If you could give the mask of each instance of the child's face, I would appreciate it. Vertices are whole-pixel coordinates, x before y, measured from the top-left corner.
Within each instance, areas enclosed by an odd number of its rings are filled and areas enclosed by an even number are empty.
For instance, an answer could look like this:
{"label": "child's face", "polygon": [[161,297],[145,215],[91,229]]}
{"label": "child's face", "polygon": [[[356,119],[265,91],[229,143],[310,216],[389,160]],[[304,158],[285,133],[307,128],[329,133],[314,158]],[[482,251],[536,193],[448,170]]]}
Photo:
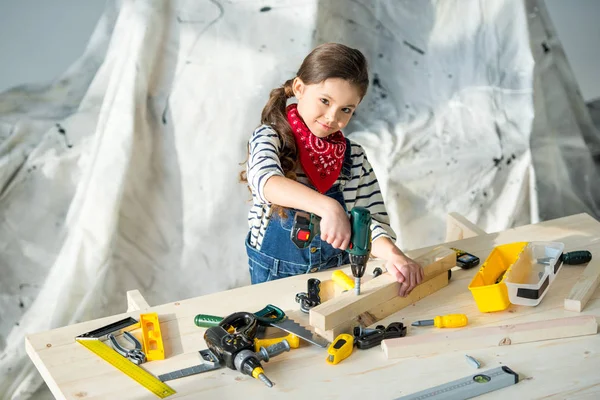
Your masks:
{"label": "child's face", "polygon": [[297,109],[304,122],[315,136],[323,138],[335,132],[344,128],[350,120],[361,99],[358,90],[346,80],[339,78],[331,78],[317,84],[304,84],[299,78],[295,78],[293,85],[294,94],[298,101]]}

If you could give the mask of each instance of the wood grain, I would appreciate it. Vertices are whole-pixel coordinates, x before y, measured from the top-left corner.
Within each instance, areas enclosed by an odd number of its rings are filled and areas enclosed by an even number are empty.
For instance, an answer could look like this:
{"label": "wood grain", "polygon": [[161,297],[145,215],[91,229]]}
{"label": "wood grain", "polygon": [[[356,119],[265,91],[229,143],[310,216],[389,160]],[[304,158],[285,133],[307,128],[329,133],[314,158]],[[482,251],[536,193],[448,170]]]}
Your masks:
{"label": "wood grain", "polygon": [[584,308],[596,290],[600,283],[600,262],[596,259],[592,258],[589,264],[587,265],[577,281],[564,301],[564,308],[570,311],[581,312]]}
{"label": "wood grain", "polygon": [[445,328],[435,333],[410,337],[383,340],[381,346],[388,359],[433,354],[450,351],[467,350],[540,341],[586,335],[596,335],[598,327],[595,316],[581,316],[531,322],[517,324],[478,328],[464,328],[457,330]]}
{"label": "wood grain", "polygon": [[[346,292],[310,310],[310,324],[322,332],[326,331],[352,320],[362,313],[366,312],[397,296],[400,285],[389,273],[385,273],[379,277],[365,283],[361,289],[361,293],[358,297],[353,291]],[[441,246],[415,259],[424,269],[424,282],[429,280],[450,269],[456,265],[456,252]],[[388,315],[396,311],[391,308],[386,308]]]}

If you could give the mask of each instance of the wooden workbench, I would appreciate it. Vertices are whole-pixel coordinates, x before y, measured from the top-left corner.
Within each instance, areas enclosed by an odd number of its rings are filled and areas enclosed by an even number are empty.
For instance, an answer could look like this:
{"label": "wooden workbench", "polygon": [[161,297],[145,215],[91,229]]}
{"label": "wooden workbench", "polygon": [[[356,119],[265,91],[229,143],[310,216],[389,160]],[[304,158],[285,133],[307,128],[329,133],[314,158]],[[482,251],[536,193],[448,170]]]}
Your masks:
{"label": "wooden workbench", "polygon": [[[335,366],[325,364],[326,350],[313,346],[303,345],[264,364],[265,373],[276,385],[269,389],[260,382],[231,370],[223,369],[168,382],[178,393],[170,398],[187,399],[210,398],[230,399],[255,398],[298,398],[331,399],[368,398],[391,399],[470,375],[476,370],[465,362],[464,352],[443,353],[432,356],[387,360],[379,346],[365,351],[357,350],[347,359]],[[468,353],[482,363],[481,372],[504,364],[520,374],[521,381],[516,385],[488,394],[487,398],[531,399],[536,398],[600,398],[600,335],[588,336],[474,350]],[[139,317],[139,310],[26,336],[26,351],[55,396],[60,399],[149,399],[158,398],[74,341],[74,337],[128,316]],[[158,312],[167,359],[143,364],[147,370],[155,375],[199,364],[198,350],[206,348],[203,338],[204,329],[198,328],[193,323],[194,316],[199,313],[222,315],[241,310],[256,311],[271,302],[285,310],[298,310],[294,299],[295,293],[306,290],[306,276],[298,276],[259,285],[250,286],[153,307],[143,312]],[[563,301],[585,267],[564,265],[543,301],[538,307],[510,306],[506,311],[487,314],[480,313],[467,287],[476,269],[454,271],[449,286],[380,322],[402,321],[408,325],[415,320],[450,313],[466,313],[471,321],[468,328],[544,320],[581,314],[563,310]],[[517,241],[562,241],[566,251],[585,249],[591,251],[594,258],[600,257],[600,222],[585,214],[568,217],[457,241],[449,245],[467,250],[484,261],[494,246]],[[600,320],[600,290],[596,290],[582,314],[592,314]],[[409,326],[408,336],[431,333],[433,328],[414,328]],[[330,271],[310,275],[323,280],[330,279]],[[426,252],[429,248],[408,252],[413,258]]]}

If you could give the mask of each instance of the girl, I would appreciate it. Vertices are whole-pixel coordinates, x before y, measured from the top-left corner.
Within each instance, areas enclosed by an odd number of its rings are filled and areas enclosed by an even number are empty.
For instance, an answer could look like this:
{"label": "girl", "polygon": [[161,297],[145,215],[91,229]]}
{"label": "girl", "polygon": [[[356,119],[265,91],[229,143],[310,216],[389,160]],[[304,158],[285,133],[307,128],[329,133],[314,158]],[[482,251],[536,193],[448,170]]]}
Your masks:
{"label": "girl", "polygon": [[[399,295],[406,296],[423,278],[423,269],[393,244],[394,236],[375,174],[361,146],[344,137],[341,131],[348,123],[367,90],[369,82],[366,59],[360,51],[333,42],[317,46],[304,60],[295,78],[286,81],[283,86],[272,90],[268,101],[262,112],[261,125],[254,131],[249,142],[249,155],[243,181],[247,182],[252,193],[253,203],[248,219],[250,230],[246,242],[252,284],[349,264],[347,249],[351,236],[348,212],[354,206],[366,207],[371,213],[372,256],[387,260],[386,269],[402,284]],[[321,216],[320,232],[305,249],[298,249],[289,237],[296,209]],[[297,103],[286,107],[287,99],[295,96]]]}

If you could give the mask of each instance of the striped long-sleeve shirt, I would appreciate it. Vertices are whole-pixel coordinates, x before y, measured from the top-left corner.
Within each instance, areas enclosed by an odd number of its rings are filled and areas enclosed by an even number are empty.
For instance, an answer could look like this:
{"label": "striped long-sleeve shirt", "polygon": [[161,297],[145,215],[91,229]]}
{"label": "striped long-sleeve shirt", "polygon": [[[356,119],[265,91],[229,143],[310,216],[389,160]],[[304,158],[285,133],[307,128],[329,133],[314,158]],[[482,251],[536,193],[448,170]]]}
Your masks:
{"label": "striped long-sleeve shirt", "polygon": [[[267,125],[262,125],[255,130],[249,142],[249,155],[246,172],[253,199],[253,205],[249,212],[248,221],[250,232],[250,244],[259,250],[271,215],[272,205],[264,196],[264,185],[271,176],[284,176],[279,157],[282,147],[281,138],[273,128]],[[389,217],[385,207],[377,179],[362,147],[358,144],[350,141],[352,165],[350,179],[346,181],[337,180],[335,184],[344,184],[343,195],[347,211],[356,206],[368,208],[372,217],[371,232],[373,241],[383,236],[387,237],[395,241],[395,235],[389,224]],[[297,172],[298,181],[305,184],[309,184],[309,179],[299,164]]]}

